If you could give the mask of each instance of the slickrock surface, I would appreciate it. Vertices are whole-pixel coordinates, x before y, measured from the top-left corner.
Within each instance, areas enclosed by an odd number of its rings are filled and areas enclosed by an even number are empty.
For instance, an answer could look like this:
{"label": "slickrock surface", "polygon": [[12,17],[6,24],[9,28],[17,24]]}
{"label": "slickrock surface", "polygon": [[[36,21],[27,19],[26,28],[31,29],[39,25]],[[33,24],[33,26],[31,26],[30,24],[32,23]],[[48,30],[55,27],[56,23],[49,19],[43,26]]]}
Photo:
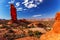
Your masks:
{"label": "slickrock surface", "polygon": [[47,33],[42,35],[40,39],[41,40],[60,40],[60,13],[59,11],[56,15],[55,20],[55,22],[51,31],[47,32]]}
{"label": "slickrock surface", "polygon": [[17,39],[15,40],[40,40],[38,38],[32,37],[26,37]]}

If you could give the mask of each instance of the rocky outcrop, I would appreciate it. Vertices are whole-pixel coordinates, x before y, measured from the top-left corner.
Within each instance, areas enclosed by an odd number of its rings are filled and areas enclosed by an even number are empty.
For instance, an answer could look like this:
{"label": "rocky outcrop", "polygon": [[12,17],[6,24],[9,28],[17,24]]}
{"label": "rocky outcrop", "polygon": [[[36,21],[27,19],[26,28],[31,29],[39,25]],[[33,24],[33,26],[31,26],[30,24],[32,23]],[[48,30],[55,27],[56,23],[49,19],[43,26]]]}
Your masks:
{"label": "rocky outcrop", "polygon": [[47,32],[47,33],[42,35],[40,39],[41,40],[60,40],[60,13],[59,11],[56,15],[55,19],[55,23],[53,25],[53,29],[52,27],[51,31]]}

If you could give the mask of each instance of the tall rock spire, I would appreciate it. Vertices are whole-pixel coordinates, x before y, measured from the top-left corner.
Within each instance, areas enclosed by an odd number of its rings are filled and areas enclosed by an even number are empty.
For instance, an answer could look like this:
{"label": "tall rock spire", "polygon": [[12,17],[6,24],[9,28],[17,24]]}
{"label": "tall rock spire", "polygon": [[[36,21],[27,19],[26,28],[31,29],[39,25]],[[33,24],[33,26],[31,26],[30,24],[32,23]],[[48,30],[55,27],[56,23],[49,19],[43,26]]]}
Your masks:
{"label": "tall rock spire", "polygon": [[17,18],[16,9],[14,5],[12,4],[10,4],[10,11],[12,23],[13,21],[14,23],[17,22]]}

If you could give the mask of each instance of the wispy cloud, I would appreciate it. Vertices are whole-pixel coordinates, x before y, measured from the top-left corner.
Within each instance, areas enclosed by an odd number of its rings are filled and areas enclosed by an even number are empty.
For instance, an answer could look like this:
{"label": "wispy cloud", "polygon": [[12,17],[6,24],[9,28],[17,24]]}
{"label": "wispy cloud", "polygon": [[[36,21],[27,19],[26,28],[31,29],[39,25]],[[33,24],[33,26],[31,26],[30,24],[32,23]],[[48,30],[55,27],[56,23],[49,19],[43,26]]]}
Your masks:
{"label": "wispy cloud", "polygon": [[20,2],[17,2],[16,5],[16,7],[19,7],[20,6]]}
{"label": "wispy cloud", "polygon": [[16,0],[12,0],[7,3],[11,4],[9,3],[14,3],[15,1]]}
{"label": "wispy cloud", "polygon": [[20,7],[15,9],[17,9],[17,11],[24,11],[28,9],[22,9],[24,8]]}
{"label": "wispy cloud", "polygon": [[24,3],[27,3],[28,1],[29,0],[24,0],[23,4]]}
{"label": "wispy cloud", "polygon": [[24,9],[20,7],[21,8],[17,8],[16,7],[17,11],[22,11]]}
{"label": "wispy cloud", "polygon": [[28,9],[24,9],[22,10],[26,10]]}
{"label": "wispy cloud", "polygon": [[38,0],[41,2],[43,2],[43,0]]}
{"label": "wispy cloud", "polygon": [[41,17],[43,15],[39,14],[38,15],[34,15],[31,17]]}

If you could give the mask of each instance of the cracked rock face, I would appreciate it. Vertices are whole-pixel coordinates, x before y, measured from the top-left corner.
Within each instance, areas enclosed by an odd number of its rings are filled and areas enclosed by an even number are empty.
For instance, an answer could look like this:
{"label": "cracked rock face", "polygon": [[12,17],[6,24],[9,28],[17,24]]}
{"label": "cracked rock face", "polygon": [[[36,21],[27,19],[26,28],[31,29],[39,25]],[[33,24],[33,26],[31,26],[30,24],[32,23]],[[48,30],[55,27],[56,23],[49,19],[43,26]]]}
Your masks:
{"label": "cracked rock face", "polygon": [[56,16],[55,17],[55,21],[53,25],[52,30],[48,32],[45,34],[43,34],[40,38],[40,40],[60,40],[60,12],[57,12]]}

